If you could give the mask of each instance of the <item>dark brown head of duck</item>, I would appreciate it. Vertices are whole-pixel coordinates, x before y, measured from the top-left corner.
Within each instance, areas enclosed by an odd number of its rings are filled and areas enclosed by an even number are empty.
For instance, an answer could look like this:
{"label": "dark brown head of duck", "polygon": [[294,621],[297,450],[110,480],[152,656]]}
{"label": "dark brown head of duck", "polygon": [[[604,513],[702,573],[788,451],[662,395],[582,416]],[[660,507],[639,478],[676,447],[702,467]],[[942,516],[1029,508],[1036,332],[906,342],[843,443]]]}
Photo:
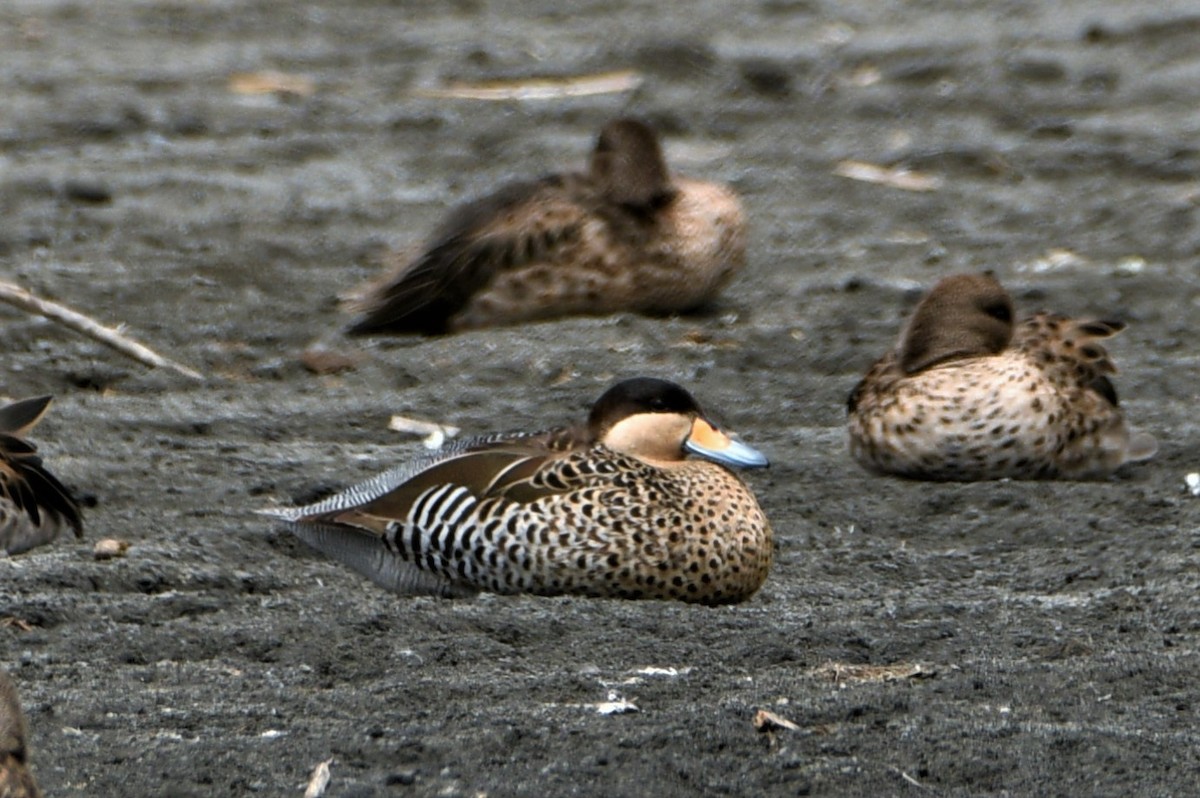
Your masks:
{"label": "dark brown head of duck", "polygon": [[1014,306],[1009,295],[991,273],[954,275],[943,279],[926,295],[917,307],[902,338],[899,356],[901,367],[905,373],[912,374],[946,361],[962,358],[998,354],[1008,347],[1014,333]]}
{"label": "dark brown head of duck", "polygon": [[661,379],[642,377],[622,381],[609,389],[594,404],[588,420],[590,438],[615,451],[655,463],[679,462],[691,454],[728,466],[747,468],[764,467],[769,464],[765,456],[753,448],[725,434],[707,418],[694,398],[678,384]]}
{"label": "dark brown head of duck", "polygon": [[620,118],[610,122],[601,130],[592,157],[590,169],[591,177],[600,187],[606,199],[634,210],[651,211],[668,204],[676,193],[670,177],[657,134],[646,123],[630,118]]}

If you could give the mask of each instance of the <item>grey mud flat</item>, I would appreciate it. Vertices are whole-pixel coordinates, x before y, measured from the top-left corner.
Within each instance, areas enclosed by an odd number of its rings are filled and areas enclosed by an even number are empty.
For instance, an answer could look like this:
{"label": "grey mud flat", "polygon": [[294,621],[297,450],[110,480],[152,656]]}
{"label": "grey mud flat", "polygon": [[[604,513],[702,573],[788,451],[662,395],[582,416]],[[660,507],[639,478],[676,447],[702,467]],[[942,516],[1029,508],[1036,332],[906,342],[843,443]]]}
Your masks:
{"label": "grey mud flat", "polygon": [[[16,0],[0,7],[0,268],[5,278],[84,310],[211,376],[203,385],[144,368],[59,327],[2,307],[4,395],[56,394],[57,402],[34,436],[58,476],[88,498],[87,535],[0,563],[0,617],[0,664],[14,675],[30,718],[34,769],[49,795],[299,795],[317,763],[333,759],[327,796],[722,795],[1193,795],[1200,772],[1196,676],[1200,638],[1200,500],[1184,491],[1185,474],[1200,469],[1196,333],[1200,309],[1200,17],[1193,3],[883,2],[516,3],[75,2]],[[777,564],[762,593],[741,606],[713,609],[659,603],[485,596],[468,602],[395,597],[312,553],[252,510],[350,484],[420,450],[420,443],[385,430],[392,412],[453,424],[469,432],[539,428],[578,417],[610,381],[638,373],[675,378],[775,462],[749,477],[777,531]],[[600,124],[623,112],[645,115],[663,131],[676,170],[734,184],[753,219],[748,267],[713,309],[695,317],[579,319],[437,339],[343,340],[336,297],[373,275],[381,249],[417,245],[449,206],[507,179],[580,165]],[[862,372],[889,345],[920,290],[952,271],[994,269],[1025,312],[1045,308],[1130,322],[1113,346],[1122,401],[1134,423],[1161,439],[1159,457],[1103,483],[922,484],[867,476],[847,458],[843,400]],[[423,96],[452,83],[624,70],[641,75],[637,91],[546,101],[488,102]],[[902,166],[934,182],[920,192],[839,176],[842,161]],[[313,92],[249,95],[231,89],[231,75],[269,70],[310,80]],[[355,370],[316,376],[299,359],[314,341],[359,360]],[[93,561],[90,546],[110,536],[132,544],[124,559]],[[755,731],[760,708],[793,721],[797,730]],[[637,713],[600,714],[611,694],[637,705]]]}

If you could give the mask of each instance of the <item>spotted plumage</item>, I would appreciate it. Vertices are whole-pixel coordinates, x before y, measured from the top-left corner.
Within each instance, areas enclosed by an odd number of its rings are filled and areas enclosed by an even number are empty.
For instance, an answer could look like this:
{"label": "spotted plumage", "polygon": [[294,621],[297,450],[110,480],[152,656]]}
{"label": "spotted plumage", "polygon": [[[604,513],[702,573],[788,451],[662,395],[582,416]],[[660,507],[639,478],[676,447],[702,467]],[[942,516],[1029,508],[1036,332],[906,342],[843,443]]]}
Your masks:
{"label": "spotted plumage", "polygon": [[5,672],[0,671],[0,798],[39,798],[41,793],[29,768],[28,759],[28,733],[25,718],[20,705],[14,684]]}
{"label": "spotted plumage", "polygon": [[64,528],[70,527],[78,538],[82,533],[82,521],[79,507],[67,489],[44,466],[35,446],[21,437],[40,421],[50,404],[52,397],[44,396],[15,402],[0,408],[0,552],[13,555],[54,540]]}
{"label": "spotted plumage", "polygon": [[1015,325],[1012,299],[992,275],[956,275],[942,280],[919,304],[895,348],[875,363],[852,393],[848,402],[850,449],[855,459],[870,471],[923,479],[972,481],[993,479],[1098,478],[1111,474],[1124,463],[1151,458],[1158,448],[1152,436],[1130,429],[1119,406],[1114,385],[1108,377],[1117,371],[1101,342],[1125,328],[1122,322],[1076,320],[1048,313],[1037,314]]}
{"label": "spotted plumage", "polygon": [[509,184],[494,193],[456,208],[433,234],[426,249],[413,259],[397,257],[390,274],[351,303],[361,314],[348,331],[354,334],[395,333],[436,334],[573,315],[600,315],[621,311],[664,313],[688,311],[713,299],[744,263],[744,215],[738,198],[723,185],[670,176],[655,132],[639,120],[616,119],[601,130],[587,173],[554,174],[532,181]]}
{"label": "spotted plumage", "polygon": [[496,435],[459,442],[316,504],[266,512],[285,521],[303,540],[397,592],[454,595],[478,591],[671,599],[712,604],[736,602],[750,597],[764,582],[773,559],[771,528],[751,491],[724,465],[766,466],[761,454],[715,429],[686,390],[663,380],[640,378],[617,383],[595,403],[587,424],[536,434]]}

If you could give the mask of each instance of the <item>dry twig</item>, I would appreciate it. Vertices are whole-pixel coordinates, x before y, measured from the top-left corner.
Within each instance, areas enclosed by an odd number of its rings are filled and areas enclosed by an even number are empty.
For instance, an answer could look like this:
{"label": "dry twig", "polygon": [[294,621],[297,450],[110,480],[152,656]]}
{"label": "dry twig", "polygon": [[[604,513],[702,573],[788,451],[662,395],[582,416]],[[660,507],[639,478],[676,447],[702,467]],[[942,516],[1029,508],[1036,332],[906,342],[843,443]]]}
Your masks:
{"label": "dry twig", "polygon": [[835,165],[834,174],[856,180],[888,186],[904,190],[919,192],[936,191],[943,183],[939,177],[909,170],[899,166],[885,166],[854,160],[844,160]]}
{"label": "dry twig", "polygon": [[862,665],[828,662],[813,670],[814,675],[828,678],[838,683],[897,681],[911,679],[934,678],[937,674],[936,670],[917,663],[899,663],[888,665]]}
{"label": "dry twig", "polygon": [[310,97],[316,90],[315,82],[306,77],[270,70],[260,72],[236,73],[230,76],[228,84],[230,90],[236,94],[251,95],[271,94]]}
{"label": "dry twig", "polygon": [[800,729],[798,725],[788,719],[768,710],[763,709],[759,709],[756,714],[753,720],[753,724],[756,730],[760,732],[771,732],[782,729],[796,731]]}
{"label": "dry twig", "polygon": [[204,380],[201,374],[181,364],[164,357],[122,334],[119,329],[107,327],[92,319],[63,305],[40,298],[12,283],[0,282],[0,300],[21,309],[57,322],[101,343],[147,366],[167,368],[194,380]]}
{"label": "dry twig", "polygon": [[417,96],[429,98],[445,98],[495,101],[518,100],[547,100],[631,91],[641,85],[642,78],[637,72],[630,70],[618,70],[609,72],[578,76],[488,81],[480,83],[454,83],[444,88],[420,89],[415,92]]}
{"label": "dry twig", "polygon": [[424,436],[424,445],[429,449],[439,449],[444,443],[446,438],[453,437],[459,433],[460,429],[454,426],[397,415],[393,415],[389,422],[388,428],[393,431]]}

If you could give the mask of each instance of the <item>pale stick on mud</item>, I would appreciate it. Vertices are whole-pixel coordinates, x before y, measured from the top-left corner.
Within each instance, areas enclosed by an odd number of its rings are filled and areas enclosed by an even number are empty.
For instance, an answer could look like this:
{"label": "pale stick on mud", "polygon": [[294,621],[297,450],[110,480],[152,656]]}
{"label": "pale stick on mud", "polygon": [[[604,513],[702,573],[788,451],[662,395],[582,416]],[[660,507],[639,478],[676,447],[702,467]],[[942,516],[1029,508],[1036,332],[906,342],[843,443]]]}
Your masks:
{"label": "pale stick on mud", "polygon": [[147,366],[172,370],[194,380],[201,381],[205,378],[199,373],[183,365],[162,356],[145,346],[125,336],[117,329],[107,327],[92,319],[63,305],[37,297],[16,285],[8,282],[0,282],[0,300],[14,306],[57,322],[99,342]]}

